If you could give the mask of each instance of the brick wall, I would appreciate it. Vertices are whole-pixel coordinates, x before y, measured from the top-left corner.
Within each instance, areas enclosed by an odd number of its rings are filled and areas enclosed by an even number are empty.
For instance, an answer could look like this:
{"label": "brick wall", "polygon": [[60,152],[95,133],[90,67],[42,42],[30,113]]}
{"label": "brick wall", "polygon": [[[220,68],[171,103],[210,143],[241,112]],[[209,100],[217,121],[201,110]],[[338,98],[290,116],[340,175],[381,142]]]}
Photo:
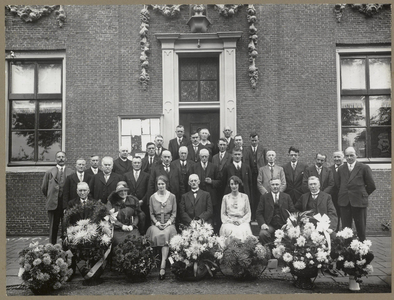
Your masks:
{"label": "brick wall", "polygon": [[[332,5],[257,5],[258,55],[256,62],[260,72],[256,90],[250,87],[248,72],[248,26],[245,6],[232,18],[223,18],[212,7],[208,7],[208,18],[213,22],[208,32],[243,31],[237,47],[237,132],[243,135],[247,145],[250,131],[257,131],[265,147],[276,150],[279,164],[285,164],[288,146],[293,145],[301,148],[301,159],[311,164],[317,151],[329,154],[338,148],[337,85],[335,50],[338,45],[372,45],[387,44],[391,42],[391,12],[388,8],[370,18],[350,8],[345,9],[341,23],[337,23]],[[66,135],[65,146],[69,165],[73,166],[79,156],[87,157],[92,154],[117,156],[118,142],[118,115],[149,115],[162,113],[162,81],[161,46],[154,33],[191,32],[186,24],[190,16],[188,9],[182,9],[179,17],[170,20],[150,9],[151,19],[148,38],[151,46],[148,71],[151,79],[148,88],[145,92],[139,83],[140,67],[140,5],[118,6],[65,6],[67,19],[62,29],[58,27],[55,14],[42,18],[34,23],[25,23],[5,10],[6,50],[66,50]],[[47,231],[45,201],[39,189],[44,173],[19,173],[7,172],[7,234],[43,233]],[[391,219],[391,171],[374,171],[378,189],[372,196],[368,216],[368,229],[379,232],[381,220]]]}

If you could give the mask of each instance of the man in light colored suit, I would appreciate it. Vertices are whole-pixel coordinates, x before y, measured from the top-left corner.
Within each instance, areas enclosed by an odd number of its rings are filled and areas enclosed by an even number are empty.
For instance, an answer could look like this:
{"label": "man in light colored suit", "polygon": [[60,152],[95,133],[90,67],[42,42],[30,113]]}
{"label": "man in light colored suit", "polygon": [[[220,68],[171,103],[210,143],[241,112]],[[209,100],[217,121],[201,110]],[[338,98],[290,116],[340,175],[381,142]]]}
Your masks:
{"label": "man in light colored suit", "polygon": [[293,203],[289,195],[280,191],[281,182],[281,178],[271,178],[270,181],[270,192],[264,194],[260,199],[257,209],[256,213],[256,217],[258,224],[260,228],[259,239],[263,245],[264,245],[273,241],[274,234],[275,230],[279,229],[285,224],[290,212],[294,212],[295,210]]}
{"label": "man in light colored suit", "polygon": [[257,186],[262,196],[263,195],[271,191],[270,179],[275,178],[280,178],[281,182],[280,188],[280,192],[284,192],[286,188],[286,183],[285,174],[283,168],[275,164],[276,158],[276,154],[274,150],[270,150],[266,152],[268,164],[266,166],[260,167],[257,179]]}
{"label": "man in light colored suit", "polygon": [[66,179],[63,190],[63,207],[64,209],[68,208],[68,202],[74,199],[77,198],[78,194],[77,193],[77,186],[79,182],[84,182],[88,184],[89,183],[91,178],[92,178],[92,175],[87,174],[85,171],[86,161],[82,158],[78,158],[80,159],[77,159],[75,167],[77,172],[72,174],[66,178]]}
{"label": "man in light colored suit", "polygon": [[365,240],[366,222],[367,215],[368,197],[376,188],[370,167],[357,161],[357,157],[355,149],[352,147],[348,147],[345,151],[345,155],[347,164],[344,164],[338,168],[338,179],[337,184],[339,189],[338,198],[338,204],[340,208],[341,214],[342,228],[347,227],[352,228],[353,221],[355,223],[357,234],[361,242]]}
{"label": "man in light colored suit", "polygon": [[257,180],[259,168],[266,165],[266,149],[261,145],[259,145],[259,137],[257,133],[250,133],[250,141],[251,145],[245,148],[244,162],[249,165],[252,172],[252,183],[251,204],[252,220],[255,220],[255,214],[260,197],[260,193],[257,184]]}
{"label": "man in light colored suit", "polygon": [[199,153],[200,157],[200,162],[194,164],[191,168],[191,174],[195,174],[199,177],[200,181],[199,187],[202,190],[209,192],[213,208],[213,225],[215,233],[218,233],[221,225],[221,217],[220,213],[221,205],[221,200],[217,196],[217,190],[220,185],[220,181],[218,178],[218,171],[217,166],[210,162],[209,161],[210,152],[206,149],[202,149]]}
{"label": "man in light colored suit", "polygon": [[303,190],[305,194],[309,191],[308,184],[308,178],[311,176],[315,176],[319,178],[321,187],[321,190],[329,194],[334,186],[334,178],[332,173],[330,169],[324,165],[326,161],[327,155],[318,153],[317,152],[314,165],[306,168],[304,172],[303,181]]}
{"label": "man in light colored suit", "polygon": [[176,133],[176,137],[175,138],[170,140],[169,142],[168,149],[171,153],[173,158],[173,161],[177,160],[179,157],[179,148],[182,146],[186,146],[189,144],[189,140],[187,138],[184,134],[184,126],[182,125],[177,125],[175,133]]}
{"label": "man in light colored suit", "polygon": [[284,192],[290,195],[294,205],[303,193],[302,187],[304,171],[307,166],[305,163],[299,161],[299,149],[294,147],[290,147],[288,153],[289,158],[290,156],[290,162],[286,163],[283,167],[285,173],[286,185],[286,189]]}
{"label": "man in light colored suit", "polygon": [[334,231],[336,230],[338,221],[336,211],[330,195],[320,190],[320,183],[319,179],[315,176],[308,177],[308,185],[310,192],[303,194],[299,199],[295,205],[295,209],[301,212],[308,211],[312,211],[314,215],[320,213],[321,215],[325,214],[329,217],[330,221],[330,228]]}
{"label": "man in light colored suit", "polygon": [[[63,228],[63,222],[61,222],[63,215],[64,209],[67,207],[63,207],[63,188],[67,177],[75,172],[70,168],[65,166],[65,163],[67,160],[65,152],[59,150],[55,156],[57,165],[46,172],[42,182],[41,189],[43,193],[47,200],[46,203],[46,208],[48,212],[49,224],[49,242],[56,245],[57,239],[57,235],[59,227],[59,223],[62,223]],[[62,227],[62,233],[64,230]]]}
{"label": "man in light colored suit", "polygon": [[191,189],[188,193],[183,194],[180,202],[180,222],[185,225],[188,226],[192,220],[197,220],[201,219],[206,222],[211,223],[213,211],[211,199],[209,193],[200,189],[199,188],[200,181],[198,175],[192,173],[189,177],[189,184]]}

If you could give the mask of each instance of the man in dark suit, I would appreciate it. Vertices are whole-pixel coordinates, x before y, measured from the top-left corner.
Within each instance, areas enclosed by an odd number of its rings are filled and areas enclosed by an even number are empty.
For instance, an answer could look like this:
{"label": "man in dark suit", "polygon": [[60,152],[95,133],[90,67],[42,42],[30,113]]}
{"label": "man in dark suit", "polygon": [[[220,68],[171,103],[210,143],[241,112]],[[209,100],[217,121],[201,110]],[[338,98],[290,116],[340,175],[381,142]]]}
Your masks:
{"label": "man in dark suit", "polygon": [[259,145],[259,137],[257,133],[250,133],[250,141],[251,145],[245,148],[244,162],[249,165],[252,172],[252,183],[251,202],[252,220],[255,220],[255,214],[260,197],[260,193],[257,186],[257,180],[259,168],[266,165],[266,149],[261,145]]}
{"label": "man in dark suit", "polygon": [[169,182],[168,185],[167,190],[174,194],[177,200],[178,205],[179,204],[180,198],[183,193],[184,193],[185,189],[183,185],[181,173],[180,173],[179,169],[171,167],[172,158],[171,154],[168,150],[164,150],[161,157],[162,163],[157,163],[151,171],[149,180],[148,189],[148,200],[152,194],[157,190],[156,180],[158,176],[163,175],[167,177]]}
{"label": "man in dark suit", "polygon": [[227,194],[231,192],[228,181],[231,176],[235,175],[239,177],[243,182],[243,186],[240,186],[239,191],[248,195],[249,201],[250,203],[251,192],[251,188],[252,176],[250,168],[246,163],[242,163],[242,152],[240,148],[234,147],[232,155],[232,163],[227,166],[224,170],[222,180],[222,186],[225,186],[224,194]]}
{"label": "man in dark suit", "polygon": [[86,171],[85,169],[85,174],[87,174],[91,176],[96,175],[98,173],[102,172],[99,168],[99,162],[100,164],[99,156],[95,155],[92,155],[90,158],[90,169],[89,167]]}
{"label": "man in dark suit", "polygon": [[330,195],[320,190],[320,183],[319,179],[315,176],[311,176],[308,180],[308,185],[310,192],[303,194],[299,199],[295,205],[295,209],[301,212],[308,211],[312,211],[314,215],[320,213],[321,215],[325,214],[329,217],[330,221],[330,228],[334,231],[336,230],[338,221],[336,211]]}
{"label": "man in dark suit", "polygon": [[295,212],[295,209],[293,203],[289,195],[280,191],[281,182],[281,178],[271,178],[270,181],[270,192],[264,194],[260,199],[257,209],[256,213],[256,217],[258,224],[260,228],[259,239],[263,245],[264,245],[273,241],[274,234],[275,230],[279,229],[285,224],[287,219],[289,216],[288,210],[290,213]]}
{"label": "man in dark suit", "polygon": [[[230,164],[231,164],[231,158],[232,160],[231,154],[226,151],[227,149],[227,140],[224,138],[220,138],[218,142],[218,145],[219,153],[215,154],[212,159],[212,163],[217,166],[218,170],[218,178],[221,182],[222,181],[224,169]],[[225,185],[224,187],[222,184],[218,187],[217,191],[217,195],[218,199],[222,199],[224,195]]]}
{"label": "man in dark suit", "polygon": [[314,165],[309,167],[305,168],[303,179],[303,190],[305,194],[309,191],[308,184],[308,178],[311,176],[315,176],[319,178],[321,187],[321,190],[329,194],[334,186],[334,178],[332,173],[330,169],[324,165],[326,161],[327,156],[323,154],[317,153],[316,156]]}
{"label": "man in dark suit", "polygon": [[220,213],[221,205],[221,200],[217,196],[217,190],[221,183],[218,179],[218,170],[216,166],[209,161],[209,157],[210,153],[207,149],[202,149],[199,153],[200,157],[200,161],[192,166],[191,170],[191,174],[196,174],[200,180],[199,187],[200,189],[209,193],[211,200],[213,208],[213,218],[212,222],[214,229],[215,233],[218,233],[221,225],[221,217]]}
{"label": "man in dark suit", "polygon": [[172,139],[169,141],[168,150],[171,152],[173,160],[174,161],[178,159],[179,159],[179,148],[182,146],[186,146],[189,144],[189,140],[187,138],[184,134],[184,126],[182,125],[178,125],[175,132],[177,136],[176,138]]}
{"label": "man in dark suit", "polygon": [[119,174],[119,175],[123,175],[128,172],[132,171],[132,166],[131,162],[128,158],[129,154],[129,148],[125,146],[121,146],[119,149],[119,157],[113,161],[113,172]]}
{"label": "man in dark suit", "polygon": [[181,175],[181,179],[184,187],[185,187],[185,191],[187,189],[188,185],[188,177],[190,173],[191,175],[191,169],[194,164],[195,163],[191,160],[187,159],[188,154],[188,150],[186,146],[181,146],[179,149],[179,159],[175,160],[172,161],[170,165],[171,168],[175,168],[178,169]]}
{"label": "man in dark suit", "polygon": [[[75,172],[70,168],[66,167],[65,163],[67,159],[64,151],[58,151],[55,156],[57,165],[46,172],[41,185],[41,189],[43,193],[46,198],[46,208],[48,212],[49,224],[49,242],[56,245],[57,239],[57,235],[59,227],[59,223],[62,223],[63,228],[62,218],[65,207],[63,207],[63,190],[65,182],[67,176],[68,176]],[[64,230],[62,227],[62,233]]]}
{"label": "man in dark suit", "polygon": [[167,150],[167,149],[163,147],[164,139],[162,135],[156,135],[154,141],[156,148],[156,156],[160,158],[162,154],[163,151]]}
{"label": "man in dark suit", "polygon": [[76,162],[76,166],[75,167],[77,172],[72,174],[67,177],[64,185],[63,192],[63,208],[67,208],[68,206],[68,202],[73,199],[77,198],[77,184],[80,182],[84,182],[88,184],[89,183],[91,178],[92,178],[92,175],[87,174],[85,171],[86,162],[83,158],[79,158]]}
{"label": "man in dark suit", "polygon": [[108,156],[102,158],[102,173],[97,174],[92,177],[89,183],[90,194],[93,199],[101,200],[102,203],[106,204],[108,200],[108,195],[115,190],[118,182],[123,180],[123,176],[116,173],[112,172],[113,166],[113,158]]}
{"label": "man in dark suit", "polygon": [[352,228],[353,219],[355,224],[358,237],[361,241],[365,241],[366,221],[367,215],[368,197],[376,188],[370,167],[357,161],[357,156],[354,147],[350,147],[345,150],[345,155],[347,163],[339,167],[338,172],[338,179],[337,184],[339,188],[338,199],[338,204],[340,208],[342,227],[347,227]]}
{"label": "man in dark suit", "polygon": [[283,166],[284,174],[285,172],[286,188],[285,193],[289,194],[292,199],[294,205],[303,193],[302,185],[303,179],[304,171],[307,166],[306,164],[299,161],[299,149],[291,146],[288,151],[288,155],[290,158],[290,162],[289,162]]}
{"label": "man in dark suit", "polygon": [[334,163],[330,168],[332,172],[334,179],[334,186],[331,191],[331,195],[333,203],[335,207],[338,218],[338,220],[337,227],[335,231],[338,232],[340,228],[340,209],[338,205],[338,195],[339,189],[337,184],[338,180],[338,170],[341,165],[343,165],[344,161],[344,155],[342,151],[337,151],[333,153],[333,159]]}
{"label": "man in dark suit", "polygon": [[189,184],[192,190],[182,195],[179,207],[180,213],[180,222],[185,225],[188,226],[192,220],[197,220],[201,219],[207,222],[211,223],[213,211],[211,199],[209,193],[200,189],[199,188],[200,181],[198,175],[192,173],[189,177]]}
{"label": "man in dark suit", "polygon": [[[149,199],[147,199],[148,192],[149,174],[141,170],[141,166],[142,162],[141,157],[135,156],[132,160],[132,166],[133,170],[124,174],[125,180],[129,189],[129,194],[135,197],[139,200],[139,204],[142,210],[146,216],[150,216],[149,207]],[[144,219],[145,221],[143,225],[143,221],[139,223],[139,230],[141,234],[144,234],[150,223],[150,217],[145,217]]]}
{"label": "man in dark suit", "polygon": [[190,160],[191,160],[196,163],[197,162],[199,161],[199,151],[204,148],[200,143],[199,133],[197,132],[193,132],[191,135],[191,143],[187,146],[188,150],[188,155],[187,159]]}
{"label": "man in dark suit", "polygon": [[231,129],[229,126],[226,126],[223,131],[224,137],[226,139],[227,143],[227,149],[225,150],[231,154],[234,147],[234,140],[231,136],[233,131]]}
{"label": "man in dark suit", "polygon": [[161,158],[157,156],[155,151],[156,149],[156,147],[154,143],[152,142],[148,142],[146,145],[146,153],[145,157],[142,160],[142,168],[141,166],[142,171],[143,171],[149,174],[154,165],[161,162]]}

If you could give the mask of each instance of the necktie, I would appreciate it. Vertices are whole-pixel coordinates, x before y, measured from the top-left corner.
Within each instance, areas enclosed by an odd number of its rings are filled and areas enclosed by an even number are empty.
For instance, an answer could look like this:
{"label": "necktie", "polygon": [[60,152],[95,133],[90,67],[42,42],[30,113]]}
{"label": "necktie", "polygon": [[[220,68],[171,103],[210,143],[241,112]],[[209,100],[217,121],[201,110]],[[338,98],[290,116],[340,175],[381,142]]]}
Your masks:
{"label": "necktie", "polygon": [[158,147],[156,151],[157,155],[160,156],[160,147]]}
{"label": "necktie", "polygon": [[58,181],[60,186],[61,185],[62,187],[64,178],[64,173],[63,168],[60,168],[59,171],[59,176]]}
{"label": "necktie", "polygon": [[205,171],[206,167],[206,163],[203,163],[203,168]]}
{"label": "necktie", "polygon": [[275,195],[274,202],[277,203],[278,201],[278,194],[277,193],[273,194]]}
{"label": "necktie", "polygon": [[320,176],[321,173],[321,168],[317,168],[317,171]]}
{"label": "necktie", "polygon": [[81,200],[82,204],[82,206],[85,206],[86,202],[86,200]]}
{"label": "necktie", "polygon": [[351,172],[353,170],[353,166],[349,164],[349,171]]}
{"label": "necktie", "polygon": [[152,165],[153,161],[152,156],[150,156],[149,159],[149,164]]}
{"label": "necktie", "polygon": [[256,154],[256,147],[253,147],[253,153]]}
{"label": "necktie", "polygon": [[197,191],[193,191],[194,198],[196,199],[197,193]]}
{"label": "necktie", "polygon": [[180,137],[178,140],[178,144],[181,145],[182,141],[182,139]]}
{"label": "necktie", "polygon": [[237,167],[238,172],[240,170],[240,166],[238,162]]}
{"label": "necktie", "polygon": [[222,153],[219,154],[220,162],[223,158],[224,154]]}
{"label": "necktie", "polygon": [[270,165],[271,179],[273,178],[274,166],[275,165]]}
{"label": "necktie", "polygon": [[335,165],[335,171],[338,172],[339,165]]}
{"label": "necktie", "polygon": [[92,168],[93,173],[96,174],[98,173],[98,168]]}
{"label": "necktie", "polygon": [[198,146],[193,146],[194,148],[195,153],[197,153],[198,149]]}
{"label": "necktie", "polygon": [[295,171],[296,167],[296,165],[297,164],[293,163],[292,164],[293,171]]}
{"label": "necktie", "polygon": [[106,174],[104,177],[105,177],[105,181],[108,182],[109,177],[110,176]]}
{"label": "necktie", "polygon": [[167,166],[165,166],[165,170],[168,174],[169,172],[169,167]]}
{"label": "necktie", "polygon": [[135,170],[134,176],[136,183],[138,180],[139,175],[138,177],[139,174],[138,173],[140,172],[136,171]]}
{"label": "necktie", "polygon": [[312,194],[312,198],[315,200],[317,198],[318,194]]}
{"label": "necktie", "polygon": [[79,178],[81,183],[83,180],[83,173],[79,173]]}

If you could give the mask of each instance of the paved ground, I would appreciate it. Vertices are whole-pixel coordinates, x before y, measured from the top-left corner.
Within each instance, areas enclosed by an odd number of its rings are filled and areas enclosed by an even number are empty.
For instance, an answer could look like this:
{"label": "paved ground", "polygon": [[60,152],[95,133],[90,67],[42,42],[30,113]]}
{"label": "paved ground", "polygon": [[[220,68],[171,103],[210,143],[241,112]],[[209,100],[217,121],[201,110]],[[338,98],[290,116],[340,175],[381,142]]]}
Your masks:
{"label": "paved ground", "polygon": [[[363,286],[375,287],[373,292],[387,292],[391,290],[391,276],[392,272],[391,265],[392,261],[391,242],[391,237],[374,236],[368,238],[373,242],[372,247],[375,257],[372,263],[375,272],[367,278],[363,278]],[[6,275],[7,295],[13,295],[22,282],[17,276],[19,270],[18,257],[18,252],[30,243],[36,241],[43,244],[48,242],[48,237],[7,237],[7,256]],[[325,276],[319,275],[314,283],[321,288],[317,292],[326,293],[330,291],[323,288],[326,286],[332,289],[332,285],[337,285],[342,292],[347,292],[348,277],[341,276],[337,277]],[[266,270],[263,274],[264,280],[271,280],[278,284],[277,291],[269,290],[266,293],[294,293],[294,291],[281,289],[284,285],[282,281],[287,281],[291,280],[291,275],[281,273],[280,267],[274,269]],[[90,286],[91,290],[86,290],[87,287],[82,287],[81,282],[83,279],[78,272],[71,283],[74,289],[80,289],[78,294],[94,294],[93,287]],[[103,277],[108,281],[119,281],[119,276],[114,272],[104,272]],[[207,291],[199,291],[201,285],[192,284],[189,286],[191,294],[201,294]],[[147,290],[141,285],[141,290],[129,291],[134,294],[146,294]],[[220,278],[212,285],[229,283],[226,278]],[[166,276],[172,280],[176,285],[176,281],[171,273]],[[158,290],[152,290],[150,294],[158,294]],[[156,277],[156,270],[149,276]],[[360,292],[371,292],[364,289]],[[211,293],[216,293],[214,288]],[[75,291],[68,293],[72,295]],[[149,277],[148,282],[152,280]],[[234,293],[238,293],[236,289]],[[259,285],[259,282],[254,285]],[[189,294],[189,292],[184,293]]]}

